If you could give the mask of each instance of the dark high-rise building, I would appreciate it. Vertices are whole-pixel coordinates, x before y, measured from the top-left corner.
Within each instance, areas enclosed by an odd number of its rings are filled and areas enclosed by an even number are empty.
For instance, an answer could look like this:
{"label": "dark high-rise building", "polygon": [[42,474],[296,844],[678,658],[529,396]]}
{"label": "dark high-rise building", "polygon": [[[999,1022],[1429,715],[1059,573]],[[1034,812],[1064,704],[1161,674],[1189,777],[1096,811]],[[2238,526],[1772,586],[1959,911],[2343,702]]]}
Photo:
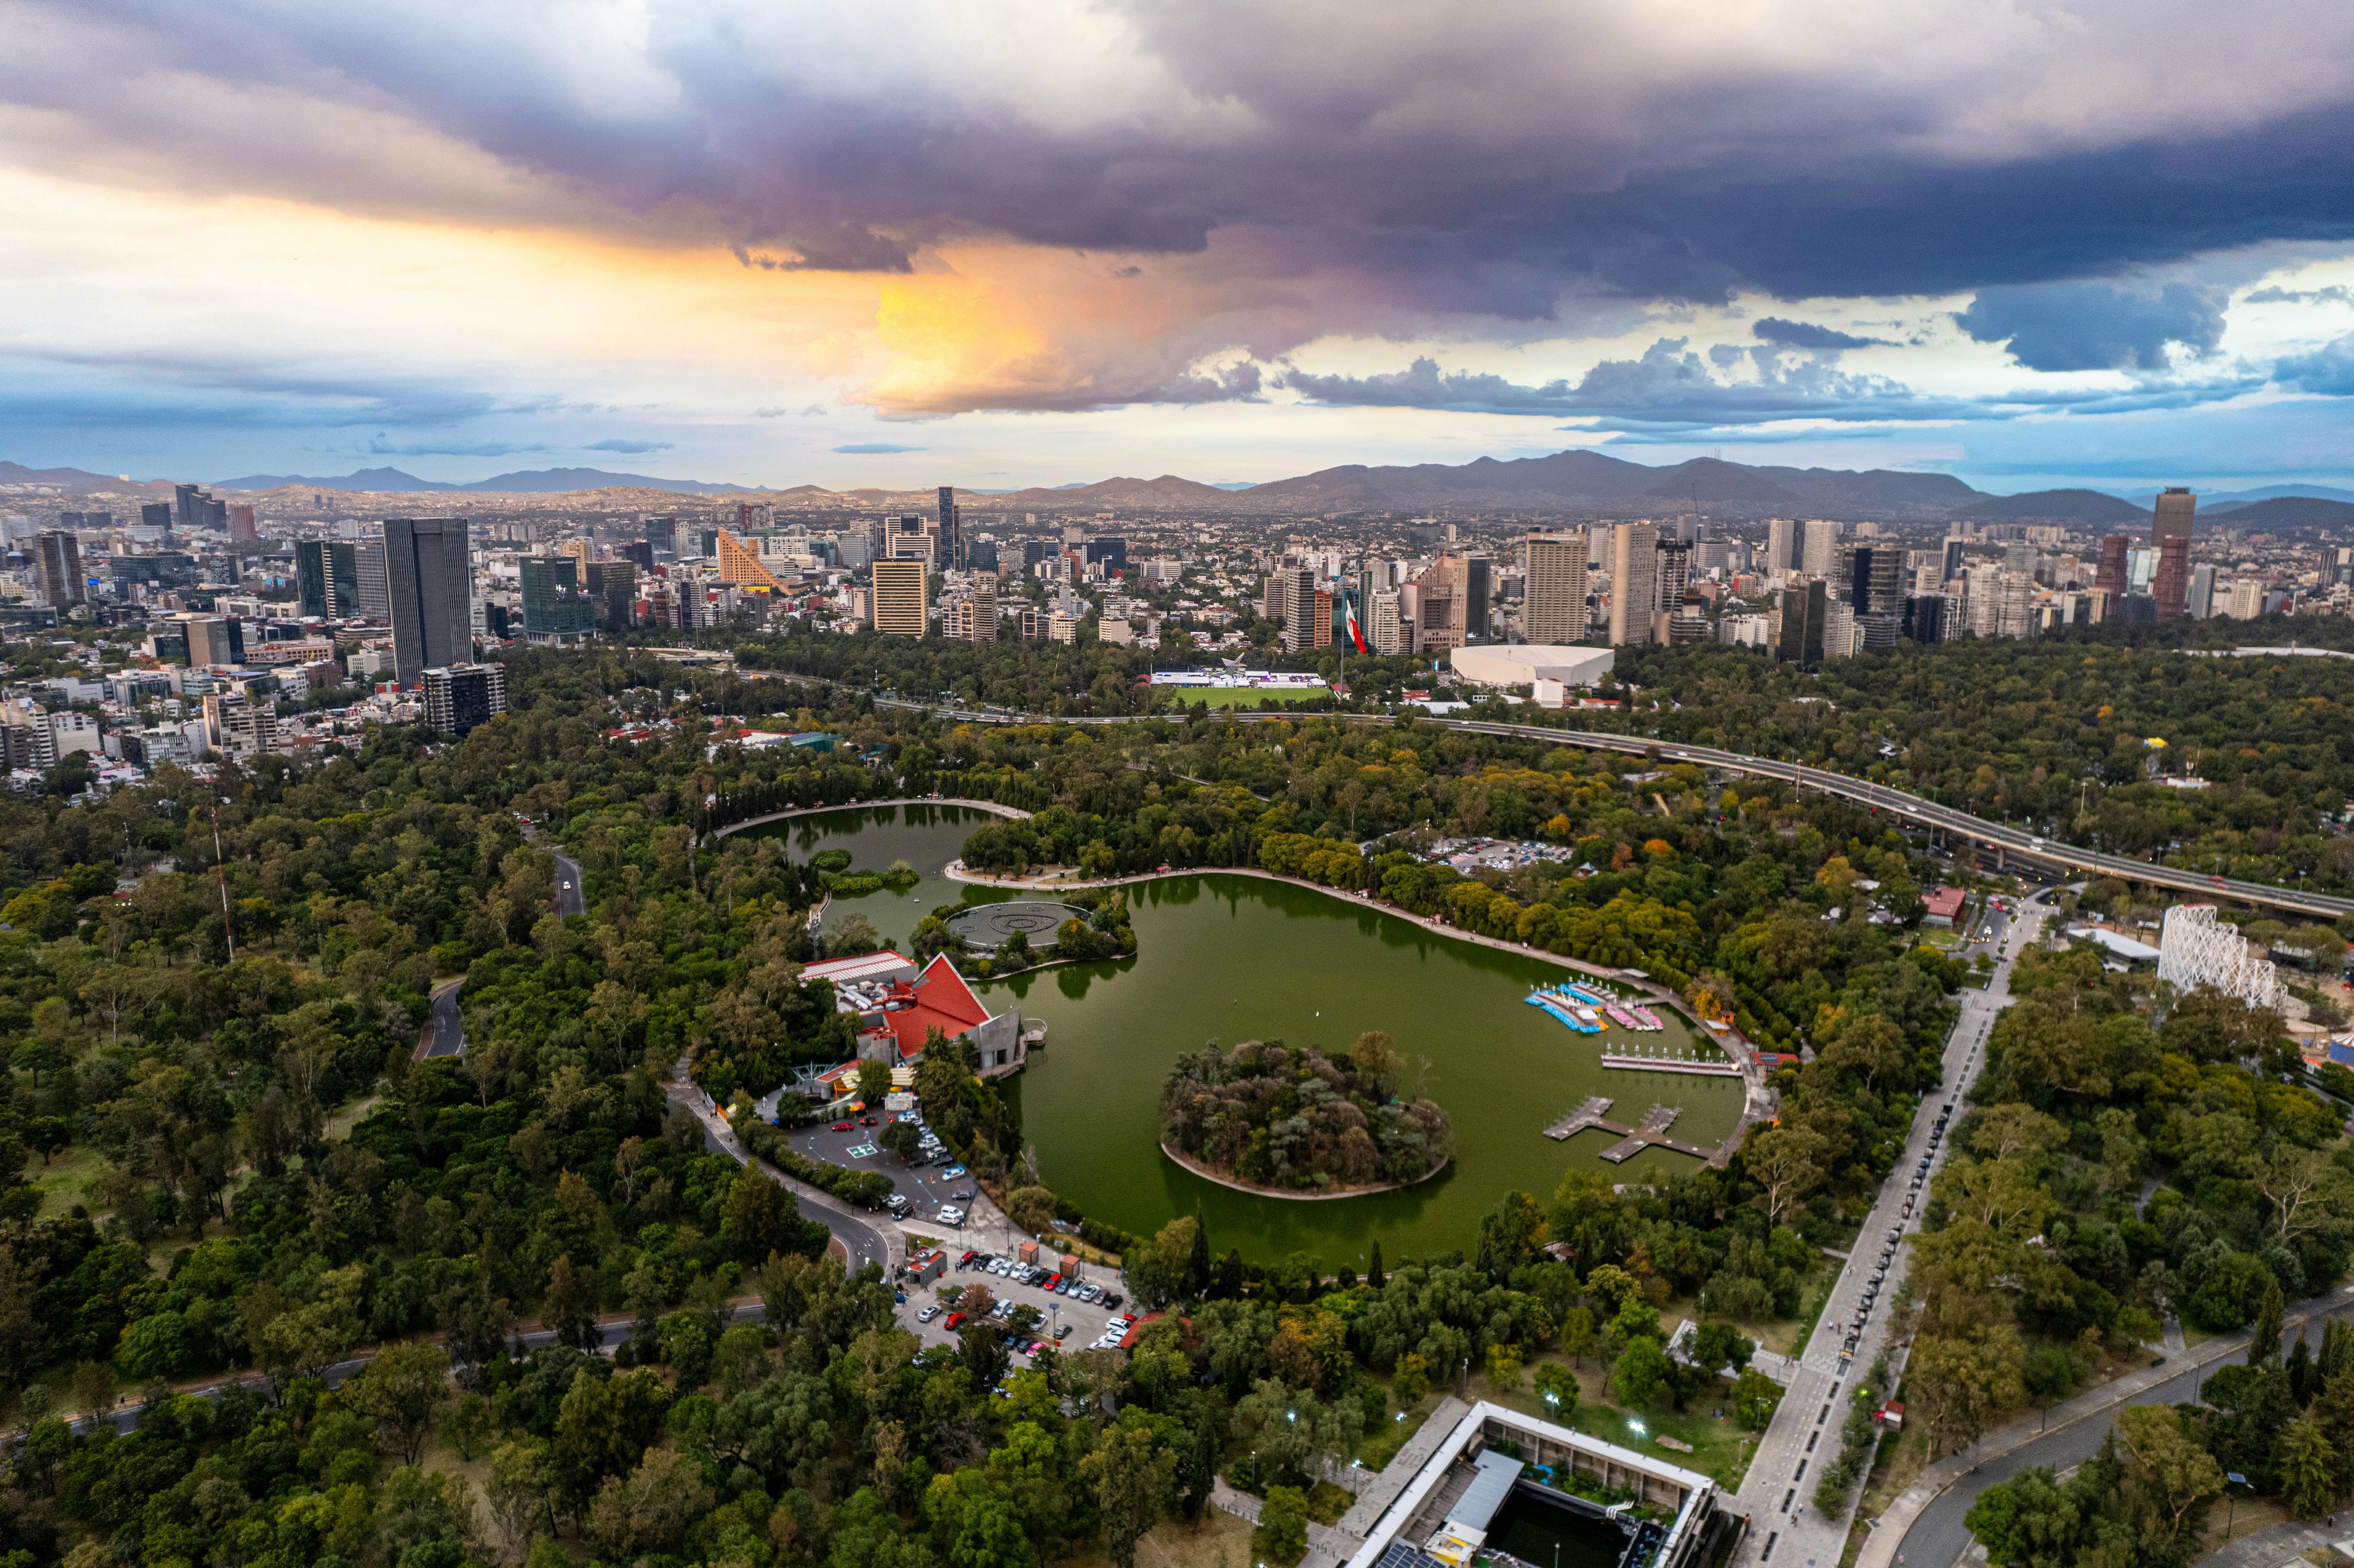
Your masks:
{"label": "dark high-rise building", "polygon": [[1084,560],[1089,564],[1102,564],[1107,576],[1116,572],[1124,576],[1128,567],[1128,546],[1124,536],[1103,535],[1087,539],[1084,546]]}
{"label": "dark high-rise building", "polygon": [[184,529],[211,528],[226,528],[228,524],[227,503],[215,499],[198,486],[180,483],[175,487],[174,521]]}
{"label": "dark high-rise building", "polygon": [[1027,571],[1040,562],[1053,558],[1060,553],[1061,548],[1057,541],[1050,538],[1024,538],[1022,543],[1023,571]]}
{"label": "dark high-rise building", "polygon": [[37,562],[44,596],[52,608],[62,610],[73,605],[87,603],[88,596],[77,535],[67,531],[48,531],[37,535]]}
{"label": "dark high-rise building", "polygon": [[677,556],[678,536],[678,520],[673,514],[651,514],[644,517],[645,540],[653,556],[667,559],[673,559]]}
{"label": "dark high-rise building", "polygon": [[2190,556],[2195,519],[2195,496],[2188,488],[2173,487],[2164,491],[2155,500],[2151,537],[2159,551],[2151,586],[2157,620],[2181,619],[2186,613],[2190,574]]}
{"label": "dark high-rise building", "polygon": [[1956,630],[1954,612],[1957,602],[1953,596],[1935,593],[1906,595],[1903,605],[1901,633],[1904,640],[1925,643],[1947,641]]}
{"label": "dark high-rise building", "polygon": [[469,662],[472,650],[472,578],[467,520],[461,517],[387,520],[384,524],[390,617],[393,630],[397,682],[405,689],[417,686],[425,669]]}
{"label": "dark high-rise building", "polygon": [[936,563],[942,569],[966,569],[967,552],[960,524],[960,510],[956,502],[953,486],[940,486],[938,491],[938,554]]}
{"label": "dark high-rise building", "polygon": [[1490,632],[1490,599],[1493,589],[1490,557],[1483,555],[1473,555],[1465,558],[1463,567],[1465,585],[1464,628],[1467,637],[1486,638]]}
{"label": "dark high-rise building", "polygon": [[628,629],[632,623],[639,570],[634,561],[589,562],[587,567],[587,592],[598,605],[600,618],[608,628]]}
{"label": "dark high-rise building", "polygon": [[1783,589],[1780,635],[1776,646],[1776,659],[1808,668],[1819,666],[1823,660],[1825,626],[1829,603],[1825,582],[1819,578],[1790,584]]}
{"label": "dark high-rise building", "polygon": [[[352,607],[338,611],[346,617],[358,616],[380,624],[388,624],[391,617],[388,556],[384,543],[366,543],[352,546],[355,597]],[[330,551],[331,581],[339,582],[337,557]]]}
{"label": "dark high-rise building", "polygon": [[294,549],[299,612],[304,616],[324,618],[333,614],[325,560],[326,544],[315,541],[297,541]]}
{"label": "dark high-rise building", "polygon": [[426,669],[422,673],[426,723],[435,731],[461,737],[472,728],[506,712],[504,666],[494,663],[466,663]]}
{"label": "dark high-rise building", "polygon": [[1943,557],[1940,582],[1949,582],[1960,574],[1963,568],[1967,541],[1959,536],[1950,536],[1943,541]]}
{"label": "dark high-rise building", "polygon": [[1864,651],[1883,652],[1893,648],[1901,634],[1903,611],[1902,551],[1891,544],[1854,544],[1841,546],[1837,596],[1847,603],[1861,631]]}
{"label": "dark high-rise building", "polygon": [[620,546],[620,553],[622,558],[635,565],[642,575],[651,576],[653,566],[653,548],[651,542],[642,540],[629,543]]}
{"label": "dark high-rise building", "polygon": [[169,530],[173,521],[173,505],[168,503],[143,503],[141,508],[142,526]]}
{"label": "dark high-rise building", "polygon": [[996,573],[999,569],[999,546],[995,540],[988,538],[976,538],[965,542],[967,569],[978,573]]}
{"label": "dark high-rise building", "polygon": [[2113,607],[2125,598],[2128,590],[2128,562],[2129,536],[2123,534],[2110,534],[2104,538],[2097,564],[2094,588],[2109,595],[2109,604]]}
{"label": "dark high-rise building", "polygon": [[578,562],[570,556],[525,557],[520,563],[525,635],[532,641],[564,646],[582,641],[593,633],[597,609],[578,579]]}

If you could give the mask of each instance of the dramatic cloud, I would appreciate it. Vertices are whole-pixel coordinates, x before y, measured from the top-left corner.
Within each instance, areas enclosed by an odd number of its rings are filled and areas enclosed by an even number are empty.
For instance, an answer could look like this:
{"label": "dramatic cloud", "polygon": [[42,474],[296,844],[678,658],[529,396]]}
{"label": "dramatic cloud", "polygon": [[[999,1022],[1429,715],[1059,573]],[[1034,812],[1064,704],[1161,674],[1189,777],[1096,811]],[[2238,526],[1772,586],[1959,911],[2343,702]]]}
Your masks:
{"label": "dramatic cloud", "polygon": [[1890,345],[1888,340],[1854,335],[1813,323],[1767,317],[1753,323],[1753,334],[1763,343],[1797,349],[1831,351]]}
{"label": "dramatic cloud", "polygon": [[2307,393],[2333,397],[2354,397],[2354,334],[2344,335],[2314,353],[2282,360],[2275,367],[2274,376],[2282,384]]}
{"label": "dramatic cloud", "polygon": [[2247,303],[2282,303],[2303,304],[2327,303],[2344,304],[2354,303],[2354,289],[2341,284],[2306,291],[2294,291],[2274,286],[2255,290],[2243,296]]}
{"label": "dramatic cloud", "polygon": [[588,444],[579,450],[632,454],[642,454],[673,450],[673,443],[664,440],[610,438]]}
{"label": "dramatic cloud", "polygon": [[1982,343],[2007,344],[2013,360],[2031,369],[2054,372],[2115,369],[2163,370],[2169,366],[2168,345],[2179,345],[2200,356],[2213,351],[2222,334],[2227,291],[2217,286],[2174,281],[2148,288],[2104,281],[1987,289],[1956,320],[1971,337]]}

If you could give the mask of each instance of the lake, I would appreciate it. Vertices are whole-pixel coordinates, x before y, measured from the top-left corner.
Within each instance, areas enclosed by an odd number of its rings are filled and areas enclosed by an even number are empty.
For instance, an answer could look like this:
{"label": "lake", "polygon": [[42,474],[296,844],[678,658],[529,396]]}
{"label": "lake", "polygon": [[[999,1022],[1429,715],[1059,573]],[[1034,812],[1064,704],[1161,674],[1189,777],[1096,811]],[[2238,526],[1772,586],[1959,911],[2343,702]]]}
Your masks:
{"label": "lake", "polygon": [[[1690,1156],[1651,1149],[1617,1167],[1599,1160],[1617,1136],[1596,1129],[1557,1144],[1542,1130],[1596,1094],[1614,1097],[1613,1118],[1632,1124],[1655,1102],[1684,1107],[1673,1136],[1712,1148],[1734,1128],[1744,1101],[1741,1080],[1603,1068],[1600,1051],[1691,1049],[1690,1027],[1668,1012],[1660,1033],[1577,1035],[1523,1000],[1532,986],[1563,979],[1560,964],[1435,934],[1405,918],[1304,888],[1252,877],[1211,873],[1135,885],[1128,889],[1140,951],[1123,961],[1043,969],[980,987],[989,1006],[1046,1021],[1049,1042],[1007,1086],[1048,1186],[1099,1219],[1148,1236],[1177,1214],[1201,1213],[1214,1248],[1266,1263],[1299,1249],[1320,1255],[1327,1271],[1355,1266],[1378,1235],[1387,1262],[1475,1246],[1478,1222],[1503,1192],[1518,1188],[1546,1202],[1567,1168],[1603,1169],[1629,1182],[1697,1166]],[[1367,1029],[1387,1030],[1408,1065],[1405,1081],[1447,1108],[1456,1130],[1458,1159],[1441,1176],[1397,1192],[1305,1202],[1240,1192],[1189,1173],[1161,1154],[1157,1140],[1159,1089],[1176,1057],[1206,1043],[1271,1039],[1342,1050]],[[913,805],[827,812],[748,831],[789,832],[798,859],[826,846],[849,849],[861,871],[905,858],[926,875],[912,895],[884,893],[835,903],[829,918],[855,908],[904,947],[917,917],[940,904],[1004,895],[947,881],[940,872],[987,814],[967,808]]]}

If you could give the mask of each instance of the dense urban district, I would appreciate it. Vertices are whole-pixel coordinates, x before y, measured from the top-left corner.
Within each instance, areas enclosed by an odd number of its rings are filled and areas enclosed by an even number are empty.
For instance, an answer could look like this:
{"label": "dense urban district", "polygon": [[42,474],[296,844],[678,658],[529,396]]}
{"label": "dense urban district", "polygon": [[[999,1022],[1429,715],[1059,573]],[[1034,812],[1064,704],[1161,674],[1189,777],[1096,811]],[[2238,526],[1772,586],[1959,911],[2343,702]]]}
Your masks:
{"label": "dense urban district", "polygon": [[[2342,553],[2289,527],[2191,546],[2190,506],[2158,499],[2149,544],[2061,522],[1614,521],[1601,535],[1546,515],[1089,518],[936,510],[786,533],[744,501],[715,517],[372,518],[340,493],[283,526],[186,487],[136,524],[59,511],[26,535],[5,658],[13,790],[0,801],[0,1008],[11,1053],[0,1139],[0,1564],[451,1567],[470,1563],[1014,1568],[1066,1561],[1155,1568],[1508,1568],[1547,1542],[1578,1568],[1766,1563],[1801,1530],[1884,1562],[1914,1490],[1963,1488],[1970,1531],[1999,1568],[2194,1563],[2230,1534],[2326,1516],[2354,1497],[2354,1340],[2330,1313],[2354,1251],[2347,921],[2195,906],[2125,875],[2068,880],[1857,803],[1767,778],[1544,739],[1570,726],[1819,762],[2063,841],[2286,888],[2354,892],[2354,644]],[[1742,1076],[1749,1107],[1726,1150],[1626,1179],[1564,1149],[1550,1188],[1480,1194],[1479,1224],[1431,1255],[1246,1255],[1191,1214],[1134,1236],[1051,1188],[1053,1128],[1023,1123],[1021,1055],[937,1000],[1040,954],[969,944],[938,908],[896,954],[829,901],[916,876],[746,829],[791,810],[935,799],[988,805],[958,868],[1068,900],[1055,957],[1116,986],[1140,945],[1120,881],[1245,870],[1689,1011]],[[1416,1182],[1493,1129],[1418,1097],[1396,1042],[1187,1043],[1164,1101],[1166,1137],[1275,1202]],[[2076,1461],[1976,1477],[1949,1462],[2052,1413],[2105,1434]],[[914,1214],[896,1186],[928,1161],[970,1181],[970,1208]],[[2179,1402],[2132,1402],[2153,1361],[2208,1369]],[[855,1168],[808,1152],[811,1128],[870,1139]],[[2262,583],[2243,618],[2199,595]]]}

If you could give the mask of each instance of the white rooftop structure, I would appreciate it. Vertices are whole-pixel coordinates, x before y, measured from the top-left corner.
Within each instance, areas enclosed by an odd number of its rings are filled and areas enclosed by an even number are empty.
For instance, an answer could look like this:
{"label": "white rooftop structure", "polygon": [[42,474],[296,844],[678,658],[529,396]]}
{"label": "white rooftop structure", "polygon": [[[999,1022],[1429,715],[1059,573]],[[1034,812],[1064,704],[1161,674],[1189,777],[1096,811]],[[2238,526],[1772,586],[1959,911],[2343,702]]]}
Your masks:
{"label": "white rooftop structure", "polygon": [[1532,685],[1539,679],[1559,682],[1564,686],[1591,686],[1614,668],[1615,655],[1611,648],[1525,644],[1465,645],[1450,651],[1451,666],[1458,679],[1473,683],[1500,686]]}
{"label": "white rooftop structure", "polygon": [[912,980],[921,971],[919,966],[907,957],[887,949],[809,964],[801,970],[804,980],[826,980],[837,986],[885,982],[898,979]]}
{"label": "white rooftop structure", "polygon": [[2164,917],[2158,957],[2158,977],[2186,991],[2206,984],[2254,1008],[2276,1006],[2279,993],[2274,966],[2227,923],[2219,923],[2214,905],[2184,905],[2169,907]]}

